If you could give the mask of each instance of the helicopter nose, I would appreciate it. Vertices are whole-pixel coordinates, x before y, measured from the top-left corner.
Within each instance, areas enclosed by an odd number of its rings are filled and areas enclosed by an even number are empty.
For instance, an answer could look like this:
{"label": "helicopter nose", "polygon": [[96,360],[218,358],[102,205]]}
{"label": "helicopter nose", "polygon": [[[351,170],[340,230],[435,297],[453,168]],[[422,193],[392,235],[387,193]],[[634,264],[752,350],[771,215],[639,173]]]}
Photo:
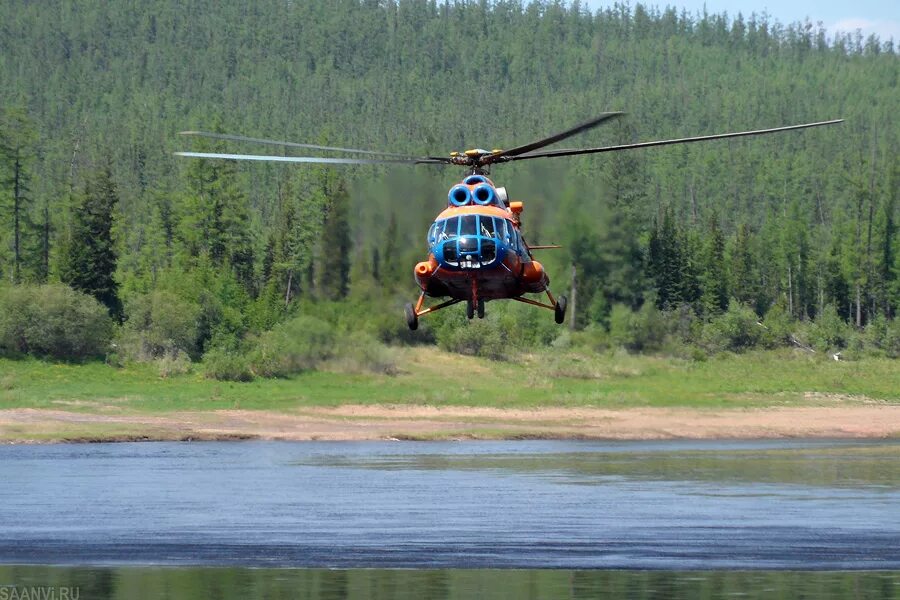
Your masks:
{"label": "helicopter nose", "polygon": [[487,266],[494,262],[497,257],[497,247],[494,240],[487,238],[480,238],[480,246],[478,236],[465,236],[445,242],[442,249],[441,256],[443,264],[464,269],[479,269]]}

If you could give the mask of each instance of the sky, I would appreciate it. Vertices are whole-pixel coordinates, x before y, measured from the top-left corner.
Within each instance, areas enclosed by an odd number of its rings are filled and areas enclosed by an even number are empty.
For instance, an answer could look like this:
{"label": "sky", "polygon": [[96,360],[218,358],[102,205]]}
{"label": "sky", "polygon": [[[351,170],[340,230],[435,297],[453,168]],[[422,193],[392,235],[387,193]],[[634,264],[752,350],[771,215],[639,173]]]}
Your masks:
{"label": "sky", "polygon": [[[731,17],[740,12],[746,17],[755,11],[758,15],[766,12],[773,18],[785,24],[808,19],[814,24],[821,22],[831,35],[837,31],[850,32],[860,29],[865,37],[874,32],[883,42],[892,37],[895,42],[900,42],[900,0],[840,0],[726,0],[640,0],[642,4],[664,7],[670,5],[686,9],[691,13],[703,12],[704,5],[709,13],[727,12]],[[581,0],[593,10],[613,5],[614,0]],[[632,6],[637,2],[630,0]]]}

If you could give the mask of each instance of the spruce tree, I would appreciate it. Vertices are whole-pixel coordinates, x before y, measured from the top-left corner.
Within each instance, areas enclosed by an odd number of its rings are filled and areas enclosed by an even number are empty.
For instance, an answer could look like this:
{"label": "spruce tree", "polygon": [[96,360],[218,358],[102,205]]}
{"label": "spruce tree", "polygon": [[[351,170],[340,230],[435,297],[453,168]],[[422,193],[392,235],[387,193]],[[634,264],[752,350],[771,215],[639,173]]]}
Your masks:
{"label": "spruce tree", "polygon": [[738,228],[731,246],[728,264],[728,275],[730,295],[742,303],[755,308],[758,314],[764,313],[766,308],[762,305],[759,292],[758,269],[752,246],[752,234],[750,226],[743,222]]}
{"label": "spruce tree", "polygon": [[0,168],[2,173],[0,183],[0,195],[3,199],[4,212],[9,215],[10,227],[12,231],[12,281],[18,284],[22,279],[22,266],[25,261],[23,251],[27,245],[25,239],[31,232],[31,224],[28,208],[30,202],[29,189],[30,177],[28,166],[34,151],[33,147],[36,136],[35,128],[22,108],[9,108],[0,113]]}
{"label": "spruce tree", "polygon": [[112,316],[121,317],[121,303],[118,297],[118,286],[114,278],[117,262],[117,256],[112,231],[118,199],[110,168],[107,166],[89,174],[83,192],[77,197],[73,212],[69,239],[62,258],[60,274],[61,280],[75,289],[91,295],[107,307]]}
{"label": "spruce tree", "polygon": [[724,236],[718,224],[718,217],[713,215],[709,221],[703,247],[701,283],[702,287],[702,295],[701,299],[704,313],[708,315],[719,315],[727,309],[729,299],[725,267],[724,250],[725,245]]}
{"label": "spruce tree", "polygon": [[329,299],[340,299],[346,297],[349,286],[350,256],[349,197],[344,182],[340,182],[331,196],[325,219],[324,227],[320,243],[322,247],[321,257],[322,263],[318,288],[322,296]]}

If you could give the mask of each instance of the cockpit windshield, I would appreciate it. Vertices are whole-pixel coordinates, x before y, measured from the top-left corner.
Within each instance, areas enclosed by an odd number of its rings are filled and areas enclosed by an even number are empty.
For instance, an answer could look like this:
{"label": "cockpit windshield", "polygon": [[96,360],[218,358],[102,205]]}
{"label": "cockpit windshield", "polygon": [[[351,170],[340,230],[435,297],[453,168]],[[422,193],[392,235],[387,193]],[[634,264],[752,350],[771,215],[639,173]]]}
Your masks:
{"label": "cockpit windshield", "polygon": [[468,215],[460,217],[460,236],[471,236],[476,235],[477,229],[477,221],[478,217],[475,215]]}
{"label": "cockpit windshield", "polygon": [[508,227],[506,219],[481,215],[463,215],[435,222],[428,233],[428,244],[432,245],[461,236],[478,236],[497,239],[505,243],[509,243],[509,238],[512,228]]}

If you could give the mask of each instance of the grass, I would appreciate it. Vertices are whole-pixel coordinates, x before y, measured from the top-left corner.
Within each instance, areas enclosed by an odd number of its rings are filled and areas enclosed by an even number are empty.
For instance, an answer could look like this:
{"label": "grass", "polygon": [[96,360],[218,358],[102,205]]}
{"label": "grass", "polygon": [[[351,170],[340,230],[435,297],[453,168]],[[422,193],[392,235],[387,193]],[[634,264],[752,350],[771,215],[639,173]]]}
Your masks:
{"label": "grass", "polygon": [[100,363],[72,364],[39,361],[0,359],[0,408],[52,408],[72,411],[99,412],[111,410],[159,413],[184,410],[253,409],[282,411],[311,406],[335,406],[343,404],[377,404],[479,406],[503,408],[528,408],[549,406],[733,408],[871,402],[900,403],[900,360],[871,358],[849,363],[788,350],[762,351],[741,355],[723,354],[704,362],[649,356],[634,356],[621,352],[590,356],[578,353],[545,351],[507,362],[495,362],[443,352],[433,348],[400,348],[400,372],[397,376],[311,372],[292,378],[236,383],[212,381],[195,372],[162,379],[156,367],[147,364],[116,368]]}

